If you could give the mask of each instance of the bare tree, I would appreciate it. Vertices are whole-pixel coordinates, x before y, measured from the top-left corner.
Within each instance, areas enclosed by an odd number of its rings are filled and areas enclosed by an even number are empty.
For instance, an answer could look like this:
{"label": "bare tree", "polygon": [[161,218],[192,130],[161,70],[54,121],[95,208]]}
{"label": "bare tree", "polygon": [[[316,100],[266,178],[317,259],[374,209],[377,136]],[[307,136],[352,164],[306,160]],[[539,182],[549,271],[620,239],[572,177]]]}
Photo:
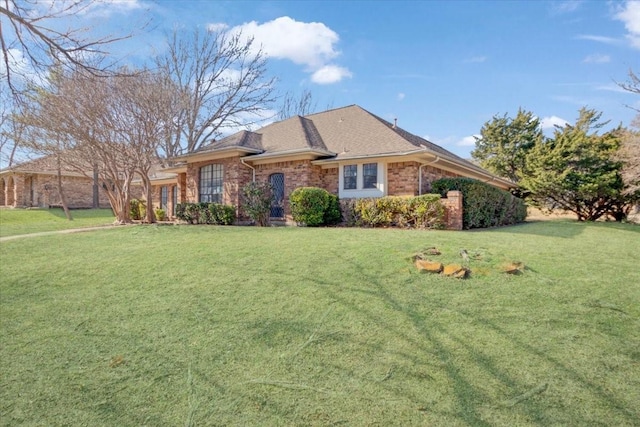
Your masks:
{"label": "bare tree", "polygon": [[[617,154],[617,158],[623,162],[622,177],[627,187],[625,191],[628,194],[640,193],[640,109],[628,105],[628,107],[639,112],[635,117],[631,124],[632,129],[625,129],[622,135],[620,147]],[[640,95],[640,77],[631,68],[628,73],[629,80],[625,83],[617,83],[620,87],[629,92]]]}
{"label": "bare tree", "polygon": [[301,94],[297,96],[291,92],[287,92],[282,99],[282,103],[278,112],[278,120],[284,120],[296,115],[303,116],[310,114],[317,111],[317,102],[313,100],[312,94],[308,89],[304,89]]}
{"label": "bare tree", "polygon": [[157,146],[166,139],[165,133],[171,128],[166,125],[175,114],[170,108],[172,104],[166,101],[162,77],[148,72],[137,72],[133,74],[124,69],[125,76],[119,75],[103,78],[80,72],[55,76],[47,91],[40,90],[24,120],[44,136],[56,135],[57,144],[52,144],[52,138],[33,138],[40,152],[61,155],[64,163],[88,177],[97,168],[98,178],[107,196],[119,223],[130,222],[129,206],[133,181],[137,174],[142,178],[149,206],[147,220],[153,221],[151,186],[148,174],[157,157]]}
{"label": "bare tree", "polygon": [[118,86],[115,91],[117,95],[117,119],[121,121],[118,126],[126,145],[128,155],[136,165],[135,169],[142,181],[145,195],[147,201],[146,222],[155,222],[152,187],[150,176],[152,168],[159,164],[158,151],[163,142],[167,141],[174,132],[173,120],[178,113],[178,109],[183,105],[176,101],[176,92],[172,82],[168,80],[162,75],[149,72],[145,72],[134,78],[117,78],[116,82]]}
{"label": "bare tree", "polygon": [[617,157],[623,164],[621,172],[622,178],[626,186],[625,191],[626,194],[640,194],[640,114],[635,117],[631,125],[637,129],[625,129],[622,134],[620,147],[617,153]]}
{"label": "bare tree", "polygon": [[168,40],[168,48],[166,54],[156,59],[157,66],[173,80],[185,102],[185,107],[181,113],[173,118],[177,133],[165,143],[164,151],[168,157],[196,150],[211,140],[218,137],[227,129],[244,126],[249,126],[263,120],[262,113],[274,100],[273,92],[275,80],[267,77],[266,58],[262,51],[254,48],[252,39],[247,39],[240,33],[219,32],[197,29],[190,34],[174,32]]}
{"label": "bare tree", "polygon": [[35,0],[0,0],[0,45],[2,49],[2,58],[0,64],[0,78],[5,81],[13,95],[17,98],[24,88],[24,83],[32,80],[34,76],[46,75],[48,68],[59,65],[71,68],[81,69],[94,75],[106,75],[108,65],[101,65],[95,58],[107,56],[107,46],[121,40],[130,38],[131,34],[120,36],[94,36],[92,27],[69,28],[60,24],[68,18],[84,14],[101,3],[97,0],[53,0],[46,2]]}

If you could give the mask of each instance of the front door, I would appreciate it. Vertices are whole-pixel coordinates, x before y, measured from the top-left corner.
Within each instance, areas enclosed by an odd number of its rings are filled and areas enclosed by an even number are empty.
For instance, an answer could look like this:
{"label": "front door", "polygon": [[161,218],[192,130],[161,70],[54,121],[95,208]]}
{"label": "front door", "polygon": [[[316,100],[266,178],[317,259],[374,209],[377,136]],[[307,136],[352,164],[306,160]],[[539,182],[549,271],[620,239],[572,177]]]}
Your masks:
{"label": "front door", "polygon": [[284,218],[284,173],[276,173],[269,176],[269,181],[272,187],[273,191],[274,198],[272,204],[270,213],[270,217],[275,218]]}

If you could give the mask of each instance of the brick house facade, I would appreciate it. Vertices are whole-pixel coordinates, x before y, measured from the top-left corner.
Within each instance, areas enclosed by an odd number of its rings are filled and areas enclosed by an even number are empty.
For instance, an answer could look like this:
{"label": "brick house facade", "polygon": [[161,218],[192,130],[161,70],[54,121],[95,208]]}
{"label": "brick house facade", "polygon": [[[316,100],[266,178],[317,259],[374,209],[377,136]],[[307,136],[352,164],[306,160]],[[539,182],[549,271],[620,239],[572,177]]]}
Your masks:
{"label": "brick house facade", "polygon": [[[62,206],[62,204],[58,187],[57,166],[54,157],[45,157],[25,163],[0,171],[0,206],[15,207],[38,207],[45,208]],[[109,208],[110,204],[104,190],[95,184],[90,172],[86,174],[82,174],[73,170],[62,168],[61,173],[62,188],[70,208],[91,208],[96,207]]]}
{"label": "brick house facade", "polygon": [[[478,179],[505,190],[514,184],[490,174],[481,168],[418,136],[411,134],[357,106],[350,106],[302,117],[296,116],[251,132],[242,131],[205,146],[195,152],[171,159],[175,166],[165,169],[164,173],[173,173],[173,179],[155,180],[154,207],[163,207],[171,216],[176,203],[210,201],[236,206],[242,219],[241,188],[253,180],[277,185],[286,202],[295,188],[310,186],[323,188],[342,199],[349,198],[393,196],[414,196],[429,193],[433,181],[440,178],[461,176]],[[461,221],[461,199],[459,194],[452,194],[452,199],[444,202],[450,213],[450,222],[455,224],[459,215]],[[291,220],[288,203],[283,203],[283,210],[274,210],[280,219]],[[171,202],[165,194],[175,194]]]}

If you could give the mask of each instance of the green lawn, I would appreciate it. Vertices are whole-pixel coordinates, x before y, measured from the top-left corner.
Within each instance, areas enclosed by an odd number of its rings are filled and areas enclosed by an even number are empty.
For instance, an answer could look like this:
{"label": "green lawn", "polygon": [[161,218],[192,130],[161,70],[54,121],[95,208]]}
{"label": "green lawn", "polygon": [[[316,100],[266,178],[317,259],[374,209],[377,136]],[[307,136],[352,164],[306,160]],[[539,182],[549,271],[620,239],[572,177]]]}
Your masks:
{"label": "green lawn", "polygon": [[[552,221],[474,232],[188,226],[138,226],[0,242],[0,425],[85,425],[98,426],[315,425],[590,426],[595,425],[628,426],[640,424],[640,226]],[[466,281],[417,273],[408,258],[415,252],[436,245],[445,261],[458,261],[461,248],[478,258],[471,261],[472,277]],[[522,260],[529,268],[519,277],[497,272],[501,262]]]}
{"label": "green lawn", "polygon": [[0,237],[61,230],[105,225],[112,224],[115,218],[111,209],[101,209],[71,210],[73,221],[67,220],[62,209],[58,208],[46,209],[12,209],[4,208],[0,210]]}

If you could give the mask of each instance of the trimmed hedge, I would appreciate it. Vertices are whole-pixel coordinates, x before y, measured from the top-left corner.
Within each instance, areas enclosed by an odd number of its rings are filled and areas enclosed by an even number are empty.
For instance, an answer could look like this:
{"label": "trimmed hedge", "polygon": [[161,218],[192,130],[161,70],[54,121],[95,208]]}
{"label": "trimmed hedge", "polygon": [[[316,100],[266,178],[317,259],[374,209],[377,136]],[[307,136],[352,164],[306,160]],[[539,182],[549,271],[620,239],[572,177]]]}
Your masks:
{"label": "trimmed hedge", "polygon": [[437,229],[445,227],[445,208],[440,202],[440,194],[428,194],[415,197],[408,197],[389,196],[380,198],[348,199],[341,201],[343,214],[345,223],[350,226],[381,227],[426,228]]}
{"label": "trimmed hedge", "polygon": [[339,223],[341,219],[340,206],[337,196],[330,193],[323,189],[315,187],[299,187],[292,192],[289,198],[292,216],[295,222],[309,226],[332,225]]}
{"label": "trimmed hedge", "polygon": [[523,200],[514,196],[508,192],[471,178],[443,178],[432,182],[432,190],[445,197],[448,191],[461,191],[463,196],[463,229],[480,228],[509,225],[522,222],[526,219],[526,206]]}
{"label": "trimmed hedge", "polygon": [[236,212],[233,206],[214,203],[179,203],[176,207],[176,217],[189,223],[194,224],[232,225],[236,219]]}

